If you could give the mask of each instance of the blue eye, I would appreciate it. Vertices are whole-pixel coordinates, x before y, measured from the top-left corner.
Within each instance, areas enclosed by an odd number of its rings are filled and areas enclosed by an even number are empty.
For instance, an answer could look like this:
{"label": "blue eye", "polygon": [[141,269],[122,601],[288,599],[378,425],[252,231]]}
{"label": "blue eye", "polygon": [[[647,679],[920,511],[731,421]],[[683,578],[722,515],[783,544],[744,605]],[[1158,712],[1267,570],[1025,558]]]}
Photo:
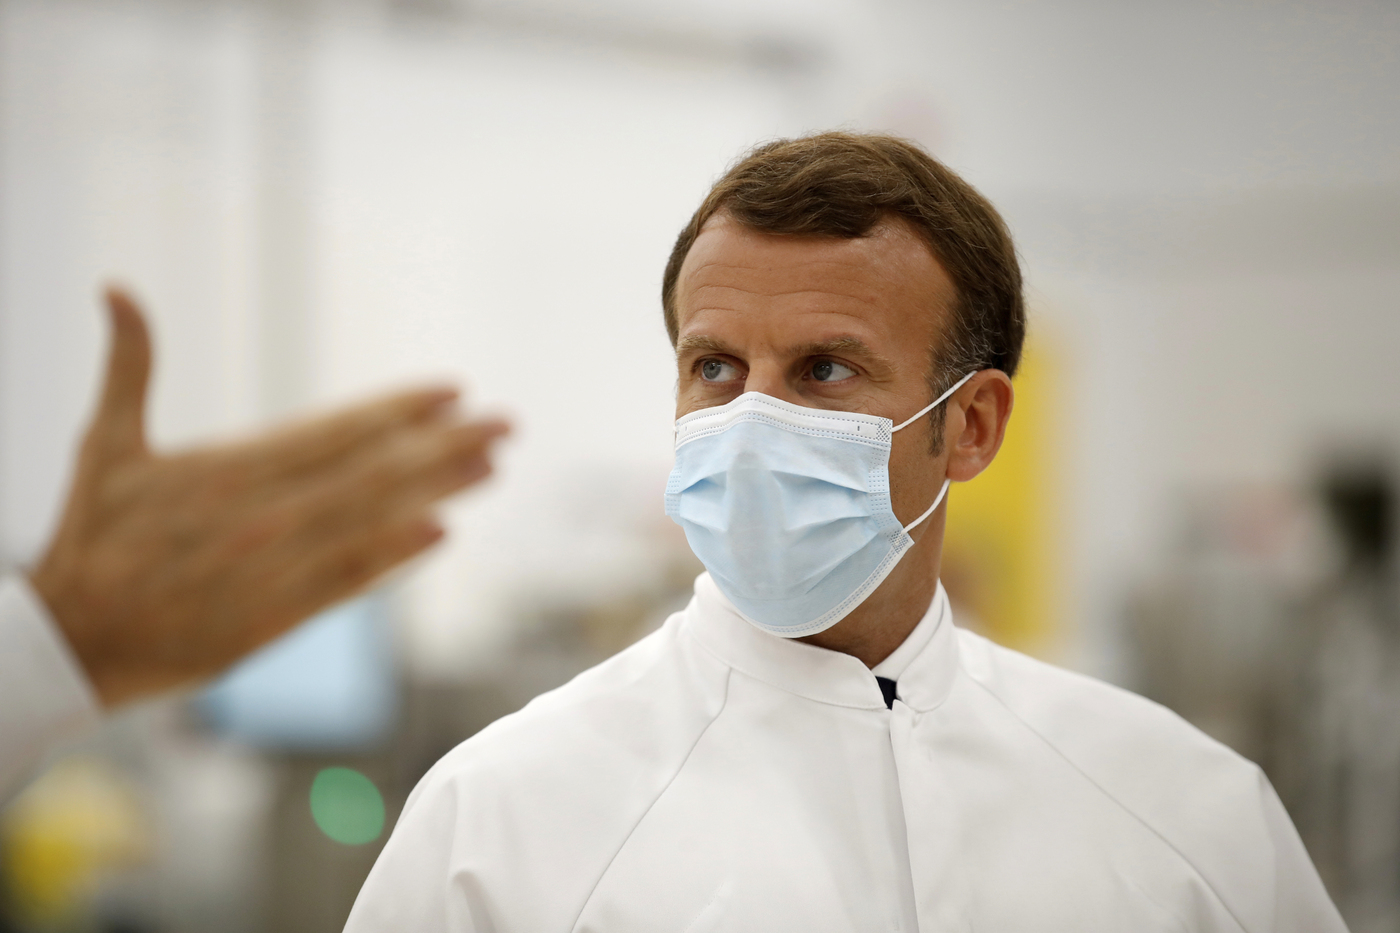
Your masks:
{"label": "blue eye", "polygon": [[737,377],[737,370],[733,365],[722,360],[714,359],[705,359],[700,365],[701,377],[708,382],[722,382],[729,381]]}
{"label": "blue eye", "polygon": [[840,381],[856,374],[850,367],[834,361],[824,360],[816,363],[812,366],[811,375],[815,381],[824,382]]}

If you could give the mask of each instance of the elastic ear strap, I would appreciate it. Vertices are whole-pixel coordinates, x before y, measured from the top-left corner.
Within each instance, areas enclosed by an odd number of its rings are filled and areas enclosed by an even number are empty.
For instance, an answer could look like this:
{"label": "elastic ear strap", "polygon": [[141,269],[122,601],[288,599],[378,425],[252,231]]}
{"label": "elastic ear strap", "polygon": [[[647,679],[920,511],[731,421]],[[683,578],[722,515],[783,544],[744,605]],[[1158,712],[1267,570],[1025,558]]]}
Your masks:
{"label": "elastic ear strap", "polygon": [[899,425],[893,428],[891,432],[896,432],[904,428],[932,410],[947,399],[958,389],[971,379],[979,371],[975,370],[968,373],[933,402]]}
{"label": "elastic ear strap", "polygon": [[937,508],[944,498],[950,486],[950,479],[945,479],[940,492],[930,507],[918,518],[902,529],[907,533],[928,518]]}

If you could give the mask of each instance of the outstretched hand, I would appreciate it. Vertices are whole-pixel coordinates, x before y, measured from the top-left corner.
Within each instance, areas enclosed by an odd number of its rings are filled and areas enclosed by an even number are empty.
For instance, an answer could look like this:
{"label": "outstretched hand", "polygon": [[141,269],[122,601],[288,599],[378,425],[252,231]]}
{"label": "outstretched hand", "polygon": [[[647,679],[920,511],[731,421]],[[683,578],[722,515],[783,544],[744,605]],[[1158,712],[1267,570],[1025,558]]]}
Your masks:
{"label": "outstretched hand", "polygon": [[488,476],[491,446],[509,429],[503,420],[461,420],[452,414],[456,391],[433,388],[387,396],[242,442],[165,455],[149,449],[143,415],[153,355],[147,326],[135,301],[119,290],[107,291],[113,336],[101,401],[81,447],[73,483],[57,534],[30,577],[106,705],[113,705],[212,675],[307,617],[363,589],[383,573],[429,547],[444,533],[430,511],[435,502]]}

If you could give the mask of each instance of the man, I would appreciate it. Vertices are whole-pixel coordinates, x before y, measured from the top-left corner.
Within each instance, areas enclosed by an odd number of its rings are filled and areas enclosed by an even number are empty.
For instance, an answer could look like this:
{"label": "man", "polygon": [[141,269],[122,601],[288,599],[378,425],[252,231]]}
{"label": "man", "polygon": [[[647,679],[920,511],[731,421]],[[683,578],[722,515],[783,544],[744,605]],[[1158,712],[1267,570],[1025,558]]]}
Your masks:
{"label": "man", "polygon": [[137,305],[124,293],[113,289],[107,295],[114,334],[102,400],[82,448],[60,527],[45,555],[28,576],[0,578],[0,803],[4,802],[56,740],[95,721],[103,710],[214,674],[316,611],[356,593],[388,570],[430,546],[442,533],[429,511],[438,499],[484,478],[490,472],[489,448],[507,429],[501,420],[462,421],[450,413],[456,391],[434,387],[385,397],[245,442],[164,456],[148,449],[144,428],[144,405],[151,364],[149,334]]}
{"label": "man", "polygon": [[761,146],[719,180],[678,240],[664,278],[663,303],[679,369],[676,463],[665,504],[706,566],[690,605],[642,642],[478,734],[447,755],[417,787],[349,917],[349,933],[584,930],[1001,931],[1334,931],[1344,929],[1288,819],[1260,771],[1160,707],[1115,688],[1034,661],[955,628],[938,577],[947,483],[972,480],[997,454],[1013,404],[1012,382],[1025,332],[1020,277],[1008,232],[991,206],[955,175],[911,144],[890,137],[826,134]]}

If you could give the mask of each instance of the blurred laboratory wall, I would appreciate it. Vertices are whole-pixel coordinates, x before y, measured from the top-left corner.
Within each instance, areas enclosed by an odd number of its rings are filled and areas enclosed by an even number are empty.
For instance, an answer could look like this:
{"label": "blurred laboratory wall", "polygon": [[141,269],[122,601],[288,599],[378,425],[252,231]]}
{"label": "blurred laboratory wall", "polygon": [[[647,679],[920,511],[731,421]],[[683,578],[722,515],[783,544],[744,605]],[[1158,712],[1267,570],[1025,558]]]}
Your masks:
{"label": "blurred laboratory wall", "polygon": [[[49,531],[95,383],[104,337],[94,298],[102,279],[126,280],[149,302],[160,348],[152,425],[160,443],[184,444],[417,378],[446,376],[466,383],[471,406],[509,412],[519,428],[492,484],[449,507],[450,541],[374,599],[298,634],[324,643],[277,648],[199,701],[158,703],[120,717],[12,809],[5,838],[14,922],[162,929],[336,929],[380,842],[336,842],[310,808],[325,769],[353,767],[377,785],[387,825],[418,775],[457,740],[638,636],[682,600],[696,564],[659,507],[668,464],[674,381],[656,293],[673,236],[725,164],[755,141],[832,126],[889,130],[918,139],[988,194],[1009,219],[1026,264],[1033,317],[1028,368],[1006,458],[950,502],[949,586],[963,619],[1010,643],[1150,693],[1268,767],[1356,929],[1400,930],[1400,912],[1379,890],[1400,890],[1400,845],[1345,829],[1365,799],[1400,808],[1400,778],[1346,750],[1395,742],[1375,731],[1340,739],[1306,710],[1384,704],[1392,669],[1381,662],[1361,697],[1335,695],[1349,652],[1387,659],[1386,585],[1354,581],[1393,579],[1393,557],[1355,564],[1334,491],[1365,464],[1366,488],[1389,488],[1400,436],[1400,105],[1400,11],[1385,2],[916,2],[912,0],[709,2],[438,0],[0,0],[0,559],[30,560]],[[347,684],[363,682],[363,721],[316,717]],[[318,679],[286,675],[299,652],[349,665]],[[1379,594],[1348,615],[1329,607],[1353,584]],[[1352,787],[1334,776],[1359,770],[1380,776]]]}

